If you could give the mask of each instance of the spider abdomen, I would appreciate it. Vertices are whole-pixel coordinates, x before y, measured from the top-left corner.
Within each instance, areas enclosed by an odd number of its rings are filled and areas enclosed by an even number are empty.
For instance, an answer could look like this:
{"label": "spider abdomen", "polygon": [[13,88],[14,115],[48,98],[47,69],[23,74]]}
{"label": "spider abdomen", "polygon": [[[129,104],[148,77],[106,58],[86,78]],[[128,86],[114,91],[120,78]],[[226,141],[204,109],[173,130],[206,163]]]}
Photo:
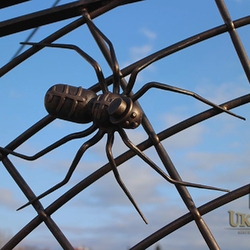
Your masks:
{"label": "spider abdomen", "polygon": [[81,87],[70,86],[65,84],[56,84],[50,88],[47,92],[45,96],[45,106],[48,113],[56,117],[61,119],[78,123],[88,123],[92,121],[92,116],[91,112],[92,106],[92,100],[96,97],[96,93],[90,90],[84,89]]}

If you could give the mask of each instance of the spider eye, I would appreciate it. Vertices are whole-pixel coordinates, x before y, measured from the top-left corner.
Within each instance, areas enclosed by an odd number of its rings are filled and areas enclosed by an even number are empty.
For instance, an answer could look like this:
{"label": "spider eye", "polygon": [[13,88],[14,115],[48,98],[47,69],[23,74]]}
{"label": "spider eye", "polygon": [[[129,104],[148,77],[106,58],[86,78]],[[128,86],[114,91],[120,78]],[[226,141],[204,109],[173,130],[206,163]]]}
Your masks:
{"label": "spider eye", "polygon": [[108,112],[110,116],[110,122],[114,124],[118,124],[122,126],[124,128],[133,129],[139,126],[141,122],[142,116],[139,108],[133,103],[131,99],[127,97],[122,96],[120,97],[115,99],[110,105],[108,109]]}

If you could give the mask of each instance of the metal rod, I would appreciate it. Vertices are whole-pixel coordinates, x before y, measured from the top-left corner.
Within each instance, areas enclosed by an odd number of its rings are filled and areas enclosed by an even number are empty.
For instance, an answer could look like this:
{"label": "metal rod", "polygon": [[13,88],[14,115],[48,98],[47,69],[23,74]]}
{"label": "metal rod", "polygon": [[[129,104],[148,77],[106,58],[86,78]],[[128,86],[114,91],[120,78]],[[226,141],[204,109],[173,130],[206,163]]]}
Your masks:
{"label": "metal rod", "polygon": [[[177,185],[175,183],[175,186],[186,206],[188,208],[192,215],[196,224],[200,231],[200,232],[207,244],[210,249],[219,249],[219,247],[211,232],[203,219],[200,214],[190,194],[185,186]],[[172,178],[178,181],[182,181],[182,180],[178,172],[162,144],[157,135],[153,129],[146,116],[144,116],[143,119],[143,124],[144,128],[152,141],[157,153],[165,167],[171,178]]]}
{"label": "metal rod", "polygon": [[100,7],[100,0],[93,0],[95,1],[87,0],[83,0],[81,1],[77,1],[51,8],[22,16],[12,19],[0,22],[0,37],[12,34],[33,28],[39,27],[44,25],[49,24],[67,19],[81,15],[82,8],[88,8],[90,12]]}
{"label": "metal rod", "polygon": [[[55,237],[58,241],[61,246],[65,249],[74,249],[56,224],[45,212],[43,208],[41,203],[38,201],[32,204],[35,209],[39,215],[45,223],[51,232]],[[36,198],[35,194],[33,192],[29,186],[12,163],[7,156],[1,155],[1,159],[3,164],[8,172],[27,198],[28,200],[32,200]],[[21,145],[25,141],[31,137],[55,119],[49,115],[42,119],[30,128],[23,133],[9,144],[5,147],[12,150]],[[8,246],[7,248],[3,247],[2,250],[7,249],[13,249]]]}
{"label": "metal rod", "polygon": [[[27,42],[34,36],[37,31],[38,31],[39,27],[35,27],[28,36],[25,41],[26,42]],[[23,43],[16,52],[12,58],[13,59],[22,51],[25,45]],[[56,0],[52,6],[52,8],[56,6],[60,1],[61,0]]]}
{"label": "metal rod", "polygon": [[[39,217],[41,218],[58,241],[61,246],[65,249],[73,250],[74,249],[56,224],[52,219],[51,217],[47,215],[43,208],[41,203],[37,200],[36,202],[32,204],[35,209],[37,212]],[[7,157],[2,158],[2,162],[9,173],[13,179],[17,184],[24,194],[29,200],[35,199],[36,197],[35,195],[24,179],[22,177],[12,163]],[[26,232],[21,232],[21,237],[25,237],[26,236]],[[3,249],[1,250],[8,249],[13,249],[6,246],[0,249]]]}
{"label": "metal rod", "polygon": [[51,116],[52,115],[47,115],[24,132],[19,136],[16,138],[6,146],[7,149],[12,150],[16,149],[20,145],[31,137],[46,126],[50,123],[55,120],[55,117]]}
{"label": "metal rod", "polygon": [[235,25],[230,16],[230,14],[224,1],[225,0],[215,0],[216,3],[222,17],[226,25],[231,38],[233,44],[237,53],[241,63],[250,84],[250,62],[247,54],[240,38],[236,30]]}
{"label": "metal rod", "polygon": [[[192,215],[190,212],[180,217],[176,220],[165,226],[146,238],[131,248],[130,250],[136,250],[145,249],[173,232],[189,223],[193,220]],[[248,184],[232,191],[229,193],[219,197],[199,207],[198,209],[201,215],[204,215],[232,201],[240,198],[249,193],[250,193],[250,185]]]}
{"label": "metal rod", "polygon": [[[5,65],[0,69],[0,77],[1,77],[18,65],[39,51],[45,47],[43,46],[37,46],[30,48],[22,53],[11,61]],[[80,18],[76,20],[65,26],[52,34],[40,41],[40,43],[51,43],[58,39],[77,28],[85,23],[85,19],[84,18]],[[113,0],[112,2],[108,1],[108,3],[102,7],[99,8],[89,13],[92,19],[105,13],[113,9],[114,8],[127,3],[131,2],[133,1],[119,0]],[[135,3],[138,0],[134,0]]]}
{"label": "metal rod", "polygon": [[2,0],[0,4],[0,9],[3,8],[18,4],[28,1],[31,1],[29,0]]}

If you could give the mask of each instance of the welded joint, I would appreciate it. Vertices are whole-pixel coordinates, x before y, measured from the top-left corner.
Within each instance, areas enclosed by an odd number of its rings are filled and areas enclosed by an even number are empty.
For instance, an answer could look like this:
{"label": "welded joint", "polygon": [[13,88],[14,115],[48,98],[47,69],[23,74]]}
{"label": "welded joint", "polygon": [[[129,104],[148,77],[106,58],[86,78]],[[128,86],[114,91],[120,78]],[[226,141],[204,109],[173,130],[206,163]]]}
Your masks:
{"label": "welded joint", "polygon": [[151,132],[153,133],[148,134],[150,139],[151,139],[153,144],[156,145],[158,145],[160,142],[160,140],[158,136],[155,132]]}
{"label": "welded joint", "polygon": [[195,205],[193,199],[192,202],[191,200],[192,204],[188,206],[188,208],[192,215],[195,221],[197,222],[202,219],[201,215],[199,211]]}
{"label": "welded joint", "polygon": [[229,33],[236,30],[235,29],[234,23],[231,19],[230,21],[224,23],[227,25]]}
{"label": "welded joint", "polygon": [[49,217],[46,213],[42,205],[40,205],[38,209],[36,207],[36,210],[40,218],[44,221],[46,221],[48,218]]}

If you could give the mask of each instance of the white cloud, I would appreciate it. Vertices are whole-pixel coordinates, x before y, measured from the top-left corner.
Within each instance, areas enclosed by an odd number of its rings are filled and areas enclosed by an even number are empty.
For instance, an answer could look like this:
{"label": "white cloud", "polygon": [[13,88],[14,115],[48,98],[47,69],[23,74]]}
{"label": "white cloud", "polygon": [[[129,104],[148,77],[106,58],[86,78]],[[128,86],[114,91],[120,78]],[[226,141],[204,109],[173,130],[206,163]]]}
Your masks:
{"label": "white cloud", "polygon": [[197,90],[196,92],[213,102],[217,104],[227,101],[245,94],[249,92],[249,86],[242,84],[235,83],[229,82],[223,83],[219,85],[213,83],[208,80],[204,80],[203,84],[198,85]]}
{"label": "white cloud", "polygon": [[[144,204],[148,204],[158,202],[162,200],[161,194],[158,194],[156,187],[161,184],[166,182],[161,177],[150,168],[147,164],[140,160],[136,159],[131,162],[126,163],[125,165],[118,168],[120,176],[123,181],[125,185],[132,195],[139,206]],[[84,204],[95,205],[101,206],[106,208],[114,206],[116,207],[125,206],[133,208],[131,203],[128,200],[125,194],[117,182],[114,176],[112,170],[108,175],[99,180],[88,192],[89,197],[88,201],[83,201]]]}
{"label": "white cloud", "polygon": [[148,30],[150,29],[143,27],[145,28],[141,28],[140,32],[147,38],[151,40],[155,40],[157,38],[157,34],[151,30]]}
{"label": "white cloud", "polygon": [[157,37],[156,33],[147,28],[143,27],[145,28],[141,28],[139,31],[142,35],[148,39],[148,41],[147,42],[143,44],[141,42],[140,46],[132,46],[129,50],[129,58],[126,62],[122,63],[121,62],[122,68],[148,55],[153,52],[153,43],[152,43]]}
{"label": "white cloud", "polygon": [[[197,145],[202,140],[204,132],[206,131],[206,127],[202,124],[198,124],[196,125],[191,127],[185,130],[174,135],[163,142],[166,147],[171,148],[171,150],[187,148],[193,147]],[[162,117],[164,118],[162,118],[166,125],[165,126],[166,128],[174,125],[178,123],[179,122],[183,121],[183,117],[179,114],[175,114],[171,113],[173,114],[167,114]]]}
{"label": "white cloud", "polygon": [[130,54],[131,56],[134,60],[138,60],[146,56],[147,54],[148,56],[151,51],[152,53],[152,45],[148,44],[144,44],[146,45],[136,46],[134,46],[130,48]]}
{"label": "white cloud", "polygon": [[16,209],[19,204],[15,198],[12,192],[13,191],[7,190],[9,189],[0,188],[0,202],[1,206],[5,206],[12,209]]}

